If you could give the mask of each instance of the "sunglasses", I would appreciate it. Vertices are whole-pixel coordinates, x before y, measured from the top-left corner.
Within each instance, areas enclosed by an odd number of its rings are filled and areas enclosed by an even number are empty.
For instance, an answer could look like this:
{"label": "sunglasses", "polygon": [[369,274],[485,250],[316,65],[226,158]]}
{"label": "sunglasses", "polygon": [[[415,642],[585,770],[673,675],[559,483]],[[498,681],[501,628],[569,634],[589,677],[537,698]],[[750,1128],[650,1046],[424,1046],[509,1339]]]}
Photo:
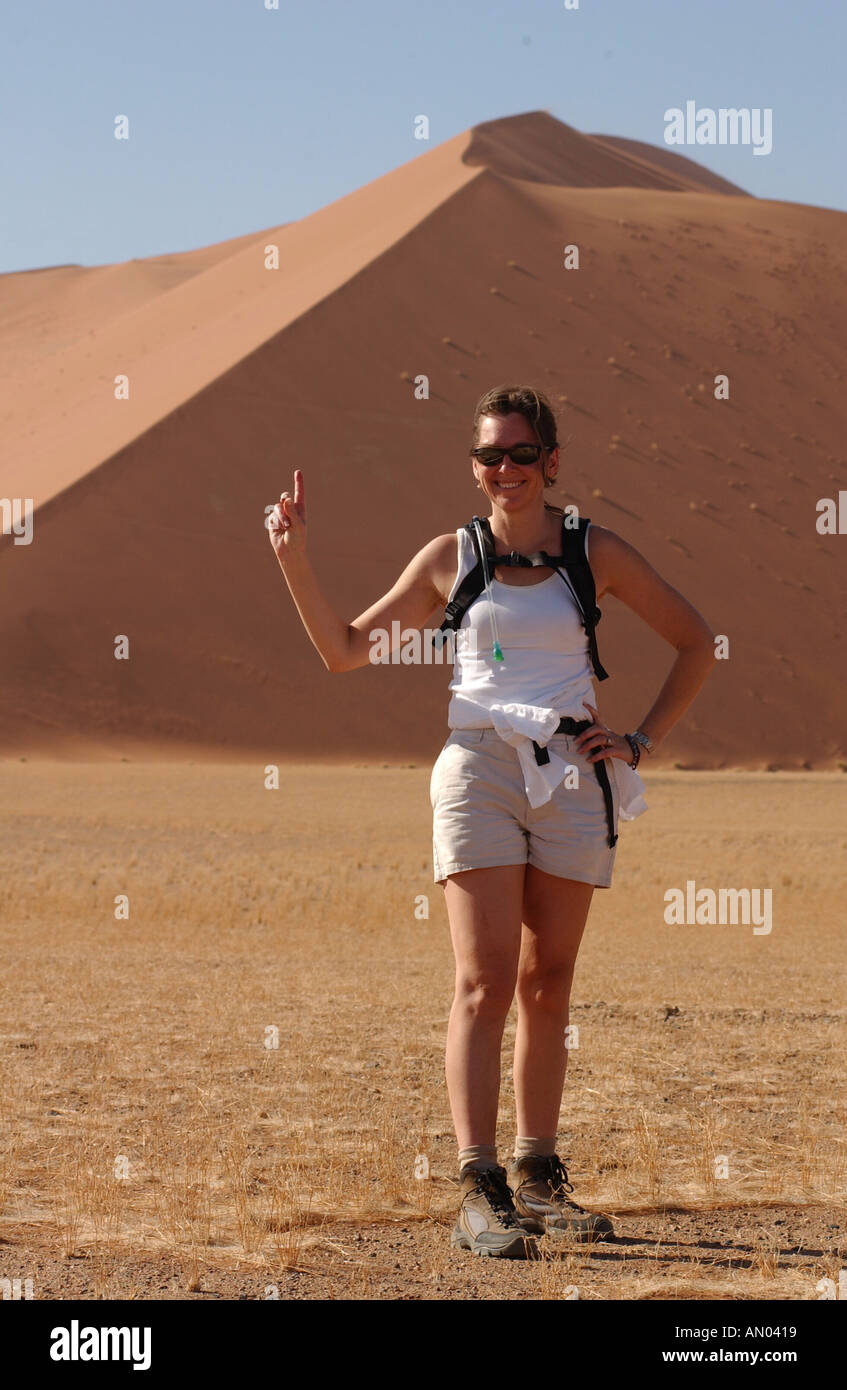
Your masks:
{"label": "sunglasses", "polygon": [[530,465],[537,461],[542,452],[542,446],[533,444],[519,444],[508,448],[493,446],[476,448],[470,451],[472,457],[487,467],[498,466],[506,454],[515,464],[524,465]]}

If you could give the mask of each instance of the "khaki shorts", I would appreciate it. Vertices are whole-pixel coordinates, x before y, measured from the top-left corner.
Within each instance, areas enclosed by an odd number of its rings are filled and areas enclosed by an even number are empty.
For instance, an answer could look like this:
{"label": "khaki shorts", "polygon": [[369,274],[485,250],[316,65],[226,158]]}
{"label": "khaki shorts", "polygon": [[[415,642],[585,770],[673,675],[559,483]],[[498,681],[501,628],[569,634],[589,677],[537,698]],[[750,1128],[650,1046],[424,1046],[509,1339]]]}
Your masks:
{"label": "khaki shorts", "polygon": [[[609,848],[605,802],[594,766],[575,748],[573,735],[555,734],[546,746],[579,770],[578,786],[558,785],[549,801],[535,809],[529,807],[517,751],[493,729],[452,730],[432,769],[430,795],[433,812],[433,846],[434,882],[442,882],[450,874],[478,868],[529,863],[554,876],[578,880],[603,888],[610,888],[616,848]],[[619,794],[614,773],[610,771],[616,832],[618,824]]]}

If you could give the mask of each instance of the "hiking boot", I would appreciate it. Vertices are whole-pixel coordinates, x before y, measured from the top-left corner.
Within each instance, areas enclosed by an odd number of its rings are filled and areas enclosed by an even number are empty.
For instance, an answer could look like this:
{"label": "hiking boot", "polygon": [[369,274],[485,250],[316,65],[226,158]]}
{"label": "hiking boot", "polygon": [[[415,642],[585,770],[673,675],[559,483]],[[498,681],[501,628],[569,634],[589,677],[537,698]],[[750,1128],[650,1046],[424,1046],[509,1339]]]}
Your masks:
{"label": "hiking boot", "polygon": [[480,1169],[467,1165],[460,1171],[459,1182],[462,1199],[456,1223],[451,1234],[451,1244],[481,1256],[523,1259],[537,1257],[537,1244],[533,1235],[516,1214],[504,1168]]}
{"label": "hiking boot", "polygon": [[513,1191],[515,1212],[525,1221],[526,1229],[538,1234],[569,1235],[582,1243],[612,1237],[614,1232],[611,1220],[602,1214],[587,1212],[564,1194],[573,1190],[564,1167],[557,1155],[546,1157],[532,1155],[512,1160],[507,1177]]}

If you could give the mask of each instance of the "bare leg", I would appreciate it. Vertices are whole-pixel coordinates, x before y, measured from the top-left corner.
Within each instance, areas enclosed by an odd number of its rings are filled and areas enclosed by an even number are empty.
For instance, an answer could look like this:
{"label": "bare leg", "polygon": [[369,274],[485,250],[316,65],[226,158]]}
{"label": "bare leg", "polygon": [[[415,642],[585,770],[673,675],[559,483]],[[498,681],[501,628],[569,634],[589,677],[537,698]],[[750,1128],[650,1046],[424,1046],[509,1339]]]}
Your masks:
{"label": "bare leg", "polygon": [[557,1133],[567,1061],[565,1033],[569,1018],[569,1000],[574,968],[594,889],[593,885],[552,876],[529,864],[526,869],[520,956],[516,991],[518,1011],[513,1073],[516,1101],[518,1135],[549,1138]]}
{"label": "bare leg", "polygon": [[456,987],[448,1028],[445,1071],[458,1148],[495,1143],[503,1029],[514,995],[521,944],[521,921],[526,864],[465,871],[451,876],[445,883],[445,896],[456,963]]}

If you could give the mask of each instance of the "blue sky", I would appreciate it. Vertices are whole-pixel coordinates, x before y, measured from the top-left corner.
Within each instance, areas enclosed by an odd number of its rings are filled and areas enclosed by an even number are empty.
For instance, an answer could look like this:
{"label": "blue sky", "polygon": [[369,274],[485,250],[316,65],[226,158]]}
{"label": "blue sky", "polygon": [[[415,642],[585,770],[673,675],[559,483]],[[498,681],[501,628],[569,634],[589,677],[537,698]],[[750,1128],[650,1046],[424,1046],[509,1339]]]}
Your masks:
{"label": "blue sky", "polygon": [[[541,108],[584,132],[615,134],[662,145],[665,109],[693,100],[701,107],[771,107],[774,151],[757,157],[750,146],[697,146],[681,150],[757,196],[847,210],[847,99],[842,69],[847,40],[847,5],[828,0],[579,0],[578,10],[565,10],[563,0],[361,0],[279,0],[279,10],[265,9],[265,0],[50,0],[5,0],[0,25],[5,60],[0,105],[3,132],[0,272],[73,262],[93,265],[194,248],[300,218],[478,122]],[[413,138],[413,120],[424,113],[431,123],[430,147]],[[130,140],[113,138],[117,115],[129,116]]]}

